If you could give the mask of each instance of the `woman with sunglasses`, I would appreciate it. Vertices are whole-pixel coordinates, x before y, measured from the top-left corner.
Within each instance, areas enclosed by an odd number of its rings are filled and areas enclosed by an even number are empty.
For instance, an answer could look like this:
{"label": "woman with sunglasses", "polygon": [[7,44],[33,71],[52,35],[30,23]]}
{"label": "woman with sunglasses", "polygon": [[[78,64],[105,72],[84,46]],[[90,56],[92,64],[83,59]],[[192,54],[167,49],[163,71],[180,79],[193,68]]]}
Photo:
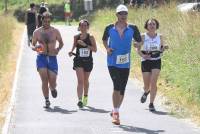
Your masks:
{"label": "woman with sunglasses", "polygon": [[148,31],[142,35],[142,42],[143,46],[138,47],[137,50],[138,54],[142,57],[141,63],[141,67],[144,85],[144,92],[141,98],[141,103],[147,102],[146,101],[147,97],[150,92],[150,99],[149,110],[151,111],[155,111],[154,102],[156,96],[157,90],[157,81],[160,73],[161,67],[161,53],[163,53],[165,49],[168,49],[168,46],[164,46],[163,40],[163,36],[160,34],[156,32],[159,27],[159,23],[156,19],[152,18],[153,19],[148,19],[145,23],[144,28]]}
{"label": "woman with sunglasses", "polygon": [[93,68],[93,61],[92,52],[96,52],[97,51],[96,42],[94,37],[88,33],[89,26],[89,22],[88,21],[84,19],[85,20],[81,20],[79,23],[78,31],[80,31],[80,33],[74,36],[74,41],[73,46],[71,50],[68,54],[71,56],[74,54],[73,52],[76,47],[76,52],[74,60],[73,68],[76,72],[78,82],[77,89],[78,102],[77,104],[79,108],[83,108],[82,107],[87,105],[88,97],[89,81],[89,77],[91,72]]}

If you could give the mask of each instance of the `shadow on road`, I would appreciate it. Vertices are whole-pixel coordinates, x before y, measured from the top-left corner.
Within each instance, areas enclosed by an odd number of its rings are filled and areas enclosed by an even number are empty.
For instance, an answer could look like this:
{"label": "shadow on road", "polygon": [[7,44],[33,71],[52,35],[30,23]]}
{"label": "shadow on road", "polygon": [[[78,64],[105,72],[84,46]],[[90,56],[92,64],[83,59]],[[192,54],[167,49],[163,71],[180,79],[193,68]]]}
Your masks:
{"label": "shadow on road", "polygon": [[87,109],[81,109],[82,111],[86,111],[100,113],[107,113],[111,111],[107,111],[103,109],[98,109],[90,106],[86,106]]}
{"label": "shadow on road", "polygon": [[[151,113],[159,115],[171,115],[167,112],[161,111],[155,110],[157,111],[150,111]],[[148,110],[149,112],[149,109],[145,109]]]}
{"label": "shadow on road", "polygon": [[165,132],[164,130],[152,130],[144,128],[136,127],[125,125],[120,125],[119,128],[121,128],[125,131],[130,132],[142,133],[149,134],[159,134]]}
{"label": "shadow on road", "polygon": [[54,108],[51,108],[51,107],[47,109],[45,109],[45,111],[50,112],[56,112],[64,114],[71,114],[75,112],[77,112],[77,110],[68,110],[61,108],[58,106],[54,106]]}
{"label": "shadow on road", "polygon": [[152,111],[152,113],[159,115],[169,115],[169,113],[168,112],[158,111]]}

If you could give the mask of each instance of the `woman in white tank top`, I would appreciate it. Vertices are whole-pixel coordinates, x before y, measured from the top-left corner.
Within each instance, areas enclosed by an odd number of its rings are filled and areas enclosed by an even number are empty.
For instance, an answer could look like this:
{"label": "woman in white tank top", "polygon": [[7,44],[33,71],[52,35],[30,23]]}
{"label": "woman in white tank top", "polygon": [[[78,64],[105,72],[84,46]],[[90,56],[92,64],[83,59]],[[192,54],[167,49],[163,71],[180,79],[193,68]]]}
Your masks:
{"label": "woman in white tank top", "polygon": [[162,35],[161,35],[156,32],[159,27],[159,23],[156,19],[152,19],[154,18],[146,20],[144,28],[148,31],[142,35],[142,46],[139,46],[137,49],[138,54],[140,55],[142,59],[141,62],[141,68],[143,77],[144,87],[144,93],[141,98],[141,103],[144,103],[146,100],[149,93],[150,93],[150,99],[149,110],[151,111],[155,111],[154,104],[153,105],[156,96],[157,90],[157,81],[160,73],[161,67],[161,53],[163,53],[166,48],[167,50],[168,46],[164,46],[163,39]]}

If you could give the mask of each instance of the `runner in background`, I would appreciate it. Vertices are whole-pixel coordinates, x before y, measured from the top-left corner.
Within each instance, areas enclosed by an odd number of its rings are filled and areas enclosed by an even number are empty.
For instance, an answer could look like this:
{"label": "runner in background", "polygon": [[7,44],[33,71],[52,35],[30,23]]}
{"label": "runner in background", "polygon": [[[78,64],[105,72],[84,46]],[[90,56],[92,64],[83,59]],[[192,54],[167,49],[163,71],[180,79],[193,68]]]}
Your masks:
{"label": "runner in background", "polygon": [[37,13],[35,8],[35,4],[33,2],[32,4],[31,2],[30,7],[27,11],[25,15],[25,23],[27,26],[27,30],[28,42],[28,46],[30,46],[31,41],[32,43],[32,38],[34,30],[35,30],[37,25],[38,25],[37,22],[38,24],[37,19]]}
{"label": "runner in background", "polygon": [[71,25],[70,23],[71,15],[72,17],[71,8],[71,4],[70,0],[65,0],[64,5],[64,13],[65,25]]}

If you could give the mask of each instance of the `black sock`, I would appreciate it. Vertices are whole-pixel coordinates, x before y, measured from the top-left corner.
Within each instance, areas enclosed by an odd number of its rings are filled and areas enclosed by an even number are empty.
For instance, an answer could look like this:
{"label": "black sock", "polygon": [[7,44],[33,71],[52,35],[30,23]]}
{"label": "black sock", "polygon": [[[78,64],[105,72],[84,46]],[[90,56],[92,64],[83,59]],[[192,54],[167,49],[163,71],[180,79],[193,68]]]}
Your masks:
{"label": "black sock", "polygon": [[151,106],[154,104],[152,103],[148,104]]}
{"label": "black sock", "polygon": [[84,95],[86,97],[89,95]]}
{"label": "black sock", "polygon": [[143,94],[147,95],[151,92],[148,92],[150,91],[146,92]]}
{"label": "black sock", "polygon": [[49,97],[45,97],[46,102],[48,99],[49,101]]}

